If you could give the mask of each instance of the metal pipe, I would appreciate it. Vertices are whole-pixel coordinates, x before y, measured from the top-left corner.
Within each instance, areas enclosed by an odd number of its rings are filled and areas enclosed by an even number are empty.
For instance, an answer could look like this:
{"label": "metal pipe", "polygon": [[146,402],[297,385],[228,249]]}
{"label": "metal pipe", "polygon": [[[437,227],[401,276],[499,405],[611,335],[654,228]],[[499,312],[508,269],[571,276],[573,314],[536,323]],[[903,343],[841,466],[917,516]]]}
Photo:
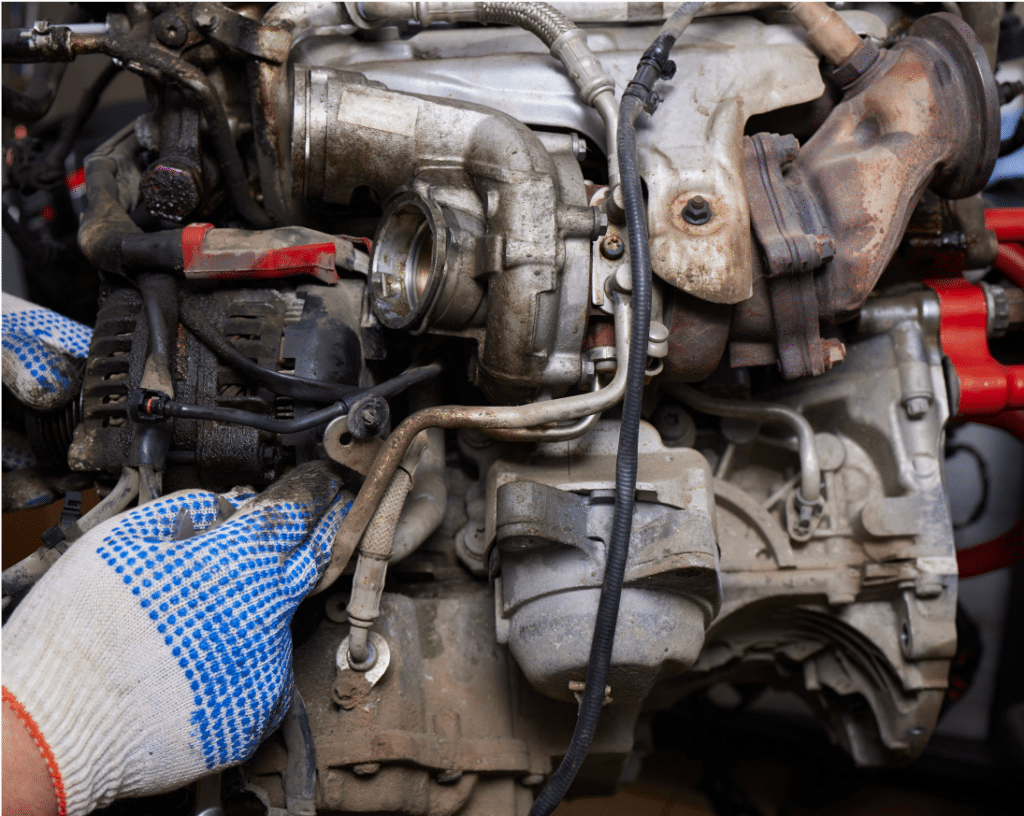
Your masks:
{"label": "metal pipe", "polygon": [[[136,468],[122,467],[121,477],[111,492],[90,511],[65,530],[65,542],[69,545],[90,530],[124,510],[139,493],[139,474]],[[12,596],[34,585],[66,549],[66,545],[62,548],[41,547],[18,563],[2,572],[2,588],[5,608],[10,599],[6,596]]]}
{"label": "metal pipe", "polygon": [[560,61],[579,90],[582,102],[597,110],[605,126],[607,146],[609,186],[613,192],[620,182],[617,149],[618,103],[614,94],[614,81],[588,46],[586,33],[551,4],[540,2],[485,2],[481,3],[455,2],[424,2],[402,3],[373,2],[352,4],[364,25],[399,19],[412,19],[424,25],[434,22],[462,22],[473,21],[485,24],[513,25],[535,34],[549,48],[552,55]]}
{"label": "metal pipe", "polygon": [[396,471],[372,519],[360,544],[358,560],[354,576],[351,599],[347,607],[350,629],[348,650],[350,664],[358,669],[361,665],[370,668],[371,651],[368,645],[369,630],[379,615],[379,605],[388,563],[391,557],[394,537],[404,504],[412,485],[412,478],[405,468],[400,467]]}
{"label": "metal pipe", "polygon": [[713,398],[690,386],[678,383],[666,383],[662,386],[668,394],[702,412],[714,416],[751,419],[788,425],[798,437],[801,477],[800,497],[806,502],[815,503],[821,498],[821,470],[812,427],[806,418],[790,407],[778,403],[750,402],[738,400]]}
{"label": "metal pipe", "polygon": [[[366,481],[338,530],[333,547],[331,561],[312,593],[321,592],[337,580],[358,545],[396,470],[416,435],[429,428],[464,428],[497,429],[526,428],[598,414],[619,403],[625,394],[627,374],[625,365],[618,367],[612,380],[606,387],[594,392],[520,406],[439,406],[418,411],[402,422],[380,448],[369,470]],[[632,311],[629,298],[617,292],[613,295],[617,360],[628,360]]]}
{"label": "metal pipe", "polygon": [[[600,419],[601,413],[594,413],[568,425],[562,425],[548,428],[500,429],[493,429],[485,431],[491,437],[502,441],[536,443],[569,441],[583,435],[593,428]],[[600,379],[595,374],[592,391],[597,391],[600,387]]]}
{"label": "metal pipe", "polygon": [[[254,58],[249,64],[249,74],[253,128],[261,188],[266,208],[275,222],[285,224],[296,223],[295,208],[290,189],[289,136],[292,104],[287,80],[290,68],[288,62],[278,64],[268,60]],[[342,4],[334,2],[282,2],[271,6],[261,21],[262,25],[296,32],[309,28],[339,25],[349,21]]]}
{"label": "metal pipe", "polygon": [[856,33],[839,15],[836,11],[823,2],[793,2],[788,4],[787,9],[805,30],[812,45],[833,65],[839,66],[855,53],[862,46],[862,40]]}
{"label": "metal pipe", "polygon": [[424,432],[426,443],[415,467],[413,484],[406,499],[394,533],[389,563],[393,564],[405,558],[414,551],[436,530],[443,520],[447,504],[447,484],[445,480],[445,447],[444,432],[439,428],[433,428]]}

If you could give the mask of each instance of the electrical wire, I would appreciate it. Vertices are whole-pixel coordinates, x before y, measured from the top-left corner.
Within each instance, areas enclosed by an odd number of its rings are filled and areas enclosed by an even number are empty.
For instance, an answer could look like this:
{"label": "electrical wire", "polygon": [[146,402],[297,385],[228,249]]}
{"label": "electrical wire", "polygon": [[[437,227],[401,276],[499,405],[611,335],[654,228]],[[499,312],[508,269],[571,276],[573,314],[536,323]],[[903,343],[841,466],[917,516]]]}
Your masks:
{"label": "electrical wire", "polygon": [[293,399],[314,402],[330,402],[345,401],[362,393],[360,387],[327,382],[281,373],[261,366],[247,357],[222,335],[193,302],[186,300],[181,304],[180,314],[182,323],[225,363],[257,384],[273,392]]}
{"label": "electrical wire", "polygon": [[669,51],[701,4],[688,2],[682,12],[675,14],[641,59],[636,75],[623,93],[619,113],[618,142],[621,186],[630,246],[633,309],[634,313],[616,464],[615,506],[584,689],[574,733],[562,761],[538,796],[530,811],[530,816],[548,816],[562,800],[588,753],[604,703],[633,520],[638,466],[639,425],[646,365],[652,294],[652,276],[648,232],[640,179],[635,123],[640,114],[653,100],[653,83],[670,68]]}
{"label": "electrical wire", "polygon": [[32,167],[32,175],[43,184],[51,183],[62,178],[64,170],[64,162],[85,125],[95,111],[103,93],[122,69],[121,65],[111,62],[87,90],[80,100],[74,112],[63,124],[58,139],[43,158]]}
{"label": "electrical wire", "polygon": [[[147,417],[173,417],[185,419],[207,420],[242,425],[277,434],[292,434],[315,428],[347,414],[354,399],[339,401],[335,404],[301,417],[288,420],[278,419],[253,412],[219,406],[208,406],[179,402],[163,397],[153,397],[144,399],[140,413]],[[409,369],[396,377],[370,388],[361,390],[355,396],[362,398],[368,396],[388,397],[440,373],[442,369],[441,363],[432,363],[427,365]]]}

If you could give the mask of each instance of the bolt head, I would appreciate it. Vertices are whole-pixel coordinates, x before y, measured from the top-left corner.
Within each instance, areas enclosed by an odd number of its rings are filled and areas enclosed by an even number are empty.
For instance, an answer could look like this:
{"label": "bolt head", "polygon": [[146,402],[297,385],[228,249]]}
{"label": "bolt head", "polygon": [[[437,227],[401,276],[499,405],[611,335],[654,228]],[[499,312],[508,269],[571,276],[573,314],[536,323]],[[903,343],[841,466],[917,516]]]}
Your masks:
{"label": "bolt head", "polygon": [[161,43],[169,47],[176,48],[185,44],[188,36],[188,27],[185,21],[174,13],[161,15],[156,21],[155,35]]}
{"label": "bolt head", "polygon": [[204,29],[213,28],[217,23],[217,16],[214,10],[209,4],[204,3],[196,6],[193,12],[193,19],[197,27]]}
{"label": "bolt head", "polygon": [[710,204],[703,196],[698,195],[691,197],[683,209],[682,215],[684,220],[688,223],[694,225],[701,225],[706,223],[711,219],[712,215]]}
{"label": "bolt head", "polygon": [[931,401],[927,397],[919,396],[908,399],[905,403],[905,410],[908,417],[912,419],[919,419],[925,416],[928,412]]}
{"label": "bolt head", "polygon": [[600,241],[600,251],[603,256],[610,260],[617,260],[623,257],[624,253],[624,244],[621,238],[615,234],[608,234]]}

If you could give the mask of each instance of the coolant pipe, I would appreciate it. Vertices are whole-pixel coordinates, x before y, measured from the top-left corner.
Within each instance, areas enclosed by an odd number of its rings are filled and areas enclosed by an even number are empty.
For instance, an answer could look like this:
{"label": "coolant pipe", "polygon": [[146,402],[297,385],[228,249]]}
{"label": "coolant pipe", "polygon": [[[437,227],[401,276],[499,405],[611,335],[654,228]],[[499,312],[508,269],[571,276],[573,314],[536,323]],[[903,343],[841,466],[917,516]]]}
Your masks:
{"label": "coolant pipe", "polygon": [[[526,428],[580,418],[605,411],[621,401],[626,389],[627,368],[623,365],[618,367],[610,383],[598,391],[518,406],[438,406],[417,411],[404,420],[392,433],[378,451],[369,470],[364,484],[340,526],[333,545],[331,560],[312,593],[321,592],[333,584],[341,574],[363,536],[397,468],[415,437],[428,428],[476,428],[481,429]],[[628,360],[632,319],[632,310],[629,297],[617,292],[613,294],[616,350],[617,360]],[[646,348],[647,336],[645,332],[640,348]]]}
{"label": "coolant pipe", "polygon": [[821,497],[821,470],[812,427],[805,417],[790,407],[781,404],[713,398],[688,385],[676,383],[665,383],[663,387],[667,393],[699,411],[713,416],[750,419],[787,425],[794,431],[798,439],[801,478],[800,483],[800,498],[808,503],[816,503]]}
{"label": "coolant pipe", "polygon": [[998,248],[997,255],[994,265],[996,270],[1012,281],[1018,286],[1024,288],[1024,246],[1010,243],[1001,243]]}
{"label": "coolant pipe", "polygon": [[1001,242],[1024,242],[1024,207],[1009,207],[1007,208],[993,208],[985,210],[985,224],[986,228],[996,233],[997,239]]}

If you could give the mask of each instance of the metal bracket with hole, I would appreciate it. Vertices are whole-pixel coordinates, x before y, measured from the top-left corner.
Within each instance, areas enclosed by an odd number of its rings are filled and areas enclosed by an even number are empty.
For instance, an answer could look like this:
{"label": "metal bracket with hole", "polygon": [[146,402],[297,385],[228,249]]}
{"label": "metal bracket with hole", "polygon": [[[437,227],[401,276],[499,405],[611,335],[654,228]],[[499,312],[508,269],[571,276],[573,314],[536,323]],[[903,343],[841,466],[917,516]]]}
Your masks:
{"label": "metal bracket with hole", "polygon": [[382,440],[377,437],[362,439],[355,438],[349,429],[347,414],[331,421],[324,432],[323,447],[328,457],[332,460],[364,475],[368,473]]}

